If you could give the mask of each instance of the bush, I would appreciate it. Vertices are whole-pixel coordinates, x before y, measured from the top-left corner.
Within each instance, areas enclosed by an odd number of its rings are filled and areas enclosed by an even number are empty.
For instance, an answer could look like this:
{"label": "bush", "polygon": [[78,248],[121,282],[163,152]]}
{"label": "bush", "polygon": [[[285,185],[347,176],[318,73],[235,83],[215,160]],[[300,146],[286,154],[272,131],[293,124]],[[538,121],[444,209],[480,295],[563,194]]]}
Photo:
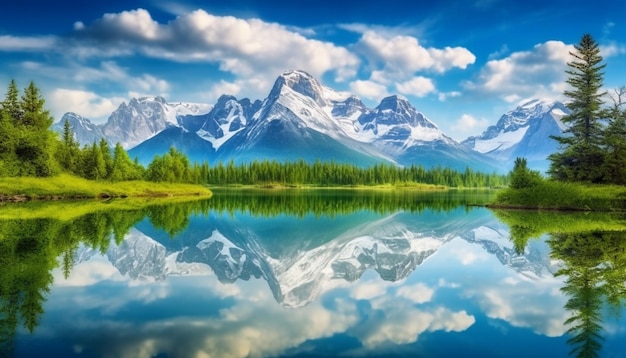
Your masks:
{"label": "bush", "polygon": [[510,174],[510,187],[514,189],[521,189],[525,188],[534,187],[542,183],[543,178],[539,172],[534,170],[530,170],[527,166],[527,159],[518,157],[515,161],[513,169]]}

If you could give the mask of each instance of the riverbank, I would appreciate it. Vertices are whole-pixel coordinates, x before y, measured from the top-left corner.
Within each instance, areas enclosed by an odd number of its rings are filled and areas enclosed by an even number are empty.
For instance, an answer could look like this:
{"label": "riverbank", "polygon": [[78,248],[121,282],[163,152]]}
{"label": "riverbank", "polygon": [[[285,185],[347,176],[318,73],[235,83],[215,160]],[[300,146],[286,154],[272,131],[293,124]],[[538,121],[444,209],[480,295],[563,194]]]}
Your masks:
{"label": "riverbank", "polygon": [[159,197],[182,196],[200,196],[209,197],[213,194],[208,188],[199,185],[175,183],[160,183],[141,181],[110,182],[106,181],[93,181],[65,174],[47,178],[20,177],[0,178],[0,202],[13,202],[38,200],[97,199],[132,197]]}
{"label": "riverbank", "polygon": [[498,193],[493,203],[486,207],[505,209],[544,210],[561,211],[600,211],[605,212],[626,211],[626,187],[614,185],[596,185],[577,183],[570,183],[544,180],[531,187],[516,189],[507,188]]}

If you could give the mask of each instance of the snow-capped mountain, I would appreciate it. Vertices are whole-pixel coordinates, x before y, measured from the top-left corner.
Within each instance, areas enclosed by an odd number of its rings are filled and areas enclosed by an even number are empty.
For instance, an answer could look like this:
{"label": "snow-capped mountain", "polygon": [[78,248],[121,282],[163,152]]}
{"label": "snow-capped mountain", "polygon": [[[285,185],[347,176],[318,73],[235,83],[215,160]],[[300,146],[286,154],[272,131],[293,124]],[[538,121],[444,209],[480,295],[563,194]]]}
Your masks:
{"label": "snow-capped mountain", "polygon": [[268,97],[250,120],[248,125],[222,146],[218,152],[218,157],[223,160],[232,159],[239,162],[262,158],[285,160],[294,160],[303,159],[308,161],[333,159],[340,162],[347,162],[364,165],[373,164],[377,161],[394,161],[390,157],[371,146],[359,143],[345,133],[337,120],[331,115],[333,99],[340,97],[338,93],[320,84],[316,79],[302,71],[289,71],[278,77]]}
{"label": "snow-capped mountain", "polygon": [[251,102],[248,98],[238,101],[234,96],[222,95],[218,100],[216,104],[210,112],[203,116],[198,116],[203,124],[197,132],[200,137],[211,143],[214,149],[218,150],[221,145],[227,141],[234,135],[246,127],[250,118],[257,112],[261,105],[260,101]]}
{"label": "snow-capped mountain", "polygon": [[205,161],[214,162],[220,146],[245,127],[252,116],[261,105],[260,101],[252,102],[248,99],[238,100],[232,96],[222,95],[214,106],[205,114],[187,114],[177,117],[178,125],[169,127],[129,150],[130,157],[138,157],[141,163],[147,164],[157,155],[161,155],[173,147],[185,154],[192,161],[200,162]]}
{"label": "snow-capped mountain", "polygon": [[73,132],[75,138],[81,146],[94,144],[94,142],[98,142],[105,137],[100,127],[92,123],[90,120],[72,112],[67,112],[58,123],[53,123],[52,130],[62,134],[64,130],[64,124],[67,120]]}
{"label": "snow-capped mountain", "polygon": [[480,136],[470,137],[462,142],[465,146],[499,161],[510,163],[517,157],[527,157],[530,167],[537,169],[544,170],[548,168],[547,156],[558,150],[557,141],[550,139],[551,135],[561,135],[566,127],[560,119],[570,112],[562,102],[534,99],[523,104],[505,114],[498,120],[497,124],[486,129]]}
{"label": "snow-capped mountain", "polygon": [[162,131],[169,126],[178,126],[176,109],[167,103],[163,97],[143,97],[138,99],[134,98],[130,100],[128,104],[122,103],[111,115],[102,128],[102,130],[108,140],[112,143],[120,142],[125,149],[131,148]]}
{"label": "snow-capped mountain", "polygon": [[167,128],[180,126],[179,121],[183,121],[187,117],[202,114],[207,112],[213,107],[205,104],[187,103],[182,103],[169,104],[163,97],[142,97],[140,98],[133,98],[127,103],[122,103],[109,117],[106,123],[98,125],[94,124],[88,119],[71,112],[66,113],[61,120],[53,125],[53,130],[62,133],[64,121],[68,120],[77,140],[81,145],[92,144],[94,140],[98,141],[103,137],[112,145],[119,142],[125,149],[129,149],[149,139]]}
{"label": "snow-capped mountain", "polygon": [[[301,231],[287,230],[283,233],[292,239],[286,249],[283,238],[278,239],[284,244],[274,245],[276,232],[267,234],[268,228],[290,225],[280,217],[259,224],[255,221],[227,220],[213,216],[195,223],[175,241],[169,238],[150,237],[149,230],[132,229],[123,242],[111,245],[106,254],[110,262],[124,275],[136,280],[151,281],[162,280],[171,275],[194,275],[212,273],[225,285],[240,280],[263,279],[277,301],[288,307],[299,307],[305,305],[342,282],[357,281],[368,269],[377,272],[381,279],[394,282],[405,279],[421,265],[446,245],[455,240],[463,240],[481,247],[507,267],[530,279],[552,274],[557,269],[549,257],[549,250],[540,243],[530,243],[523,254],[516,253],[505,226],[487,215],[479,215],[449,223],[443,216],[426,217],[418,220],[411,214],[399,212],[382,218],[350,218],[343,223],[332,222],[332,228],[308,235]],[[89,255],[82,254],[87,260]]]}
{"label": "snow-capped mountain", "polygon": [[490,171],[500,169],[487,157],[460,144],[444,134],[437,125],[414,107],[403,96],[391,96],[383,99],[375,109],[367,108],[360,99],[349,93],[342,93],[325,86],[306,72],[293,70],[279,76],[268,96],[263,102],[223,95],[207,113],[197,113],[210,107],[190,104],[169,104],[161,97],[133,99],[127,104],[123,103],[110,117],[106,124],[98,127],[111,143],[119,142],[144,164],[149,163],[156,154],[164,154],[172,145],[194,160],[247,162],[259,159],[280,160],[330,160],[364,166],[382,162],[404,165],[419,164],[426,167],[441,165],[463,170],[468,166],[481,170]]}

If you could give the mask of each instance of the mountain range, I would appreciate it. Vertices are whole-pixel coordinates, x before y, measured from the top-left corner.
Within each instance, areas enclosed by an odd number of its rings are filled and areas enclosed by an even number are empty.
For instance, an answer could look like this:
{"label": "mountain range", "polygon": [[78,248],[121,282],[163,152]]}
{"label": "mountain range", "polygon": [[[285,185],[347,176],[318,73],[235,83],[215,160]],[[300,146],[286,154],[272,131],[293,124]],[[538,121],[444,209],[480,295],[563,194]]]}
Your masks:
{"label": "mountain range", "polygon": [[[446,216],[427,214],[416,220],[416,215],[400,212],[384,217],[355,215],[337,220],[329,220],[324,230],[306,231],[307,225],[294,225],[282,216],[260,220],[225,219],[217,216],[191,218],[189,227],[174,240],[145,222],[130,231],[121,243],[112,243],[106,254],[109,261],[122,274],[134,280],[153,282],[165,280],[168,276],[214,274],[224,285],[240,280],[263,279],[277,301],[286,307],[302,307],[336,286],[337,280],[355,282],[368,270],[375,271],[382,280],[393,282],[404,280],[427,260],[455,240],[463,240],[472,245],[478,245],[502,264],[527,279],[535,279],[546,276],[551,277],[558,267],[549,257],[549,252],[538,242],[530,242],[524,253],[516,253],[507,228],[489,215],[462,215],[452,222]],[[84,247],[77,255],[79,262],[89,260],[96,250]]]}
{"label": "mountain range", "polygon": [[170,104],[163,97],[144,97],[121,104],[104,124],[96,125],[83,116],[70,112],[52,127],[62,133],[64,120],[69,121],[77,140],[83,145],[105,138],[111,144],[118,142],[143,164],[175,147],[194,161],[232,161],[239,163],[262,159],[283,161],[303,159],[308,162],[331,160],[365,166],[381,162],[403,165],[418,164],[428,168],[440,165],[463,171],[468,166],[477,170],[502,172],[508,170],[515,156],[524,156],[538,169],[544,170],[547,166],[546,156],[556,150],[556,143],[548,136],[560,135],[565,127],[560,119],[569,112],[561,102],[538,100],[532,100],[503,115],[497,123],[479,136],[471,137],[459,143],[442,132],[436,124],[419,111],[404,97],[395,95],[384,98],[376,108],[369,108],[356,96],[331,89],[303,71],[288,71],[279,76],[269,94],[263,101],[238,98],[223,94],[214,105],[183,103]]}

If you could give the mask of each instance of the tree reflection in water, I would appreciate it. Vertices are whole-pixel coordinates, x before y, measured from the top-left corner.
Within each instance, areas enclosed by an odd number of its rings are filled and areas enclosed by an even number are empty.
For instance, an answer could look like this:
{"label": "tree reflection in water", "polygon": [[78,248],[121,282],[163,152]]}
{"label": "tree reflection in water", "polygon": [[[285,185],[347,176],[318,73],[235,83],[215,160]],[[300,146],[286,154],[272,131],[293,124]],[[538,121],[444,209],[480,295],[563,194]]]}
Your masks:
{"label": "tree reflection in water", "polygon": [[562,290],[569,298],[565,307],[573,315],[564,323],[569,327],[567,332],[572,336],[567,342],[573,346],[570,354],[580,357],[599,357],[602,346],[603,320],[602,308],[605,301],[615,312],[619,312],[626,297],[626,232],[620,231],[592,231],[588,232],[565,234],[552,234],[549,242],[552,249],[552,257],[564,261],[565,267],[557,272],[555,276],[561,276],[565,278]]}
{"label": "tree reflection in water", "polygon": [[495,210],[495,215],[510,227],[511,239],[518,252],[523,252],[528,240],[550,233],[549,244],[551,248],[551,257],[562,262],[563,268],[556,272],[555,276],[564,278],[564,285],[561,290],[569,298],[564,308],[572,314],[564,323],[568,328],[567,333],[572,336],[567,342],[572,346],[571,355],[579,357],[599,357],[603,341],[603,309],[607,304],[612,312],[619,313],[626,299],[626,224],[622,215],[607,213],[568,213],[525,211],[507,211]]}

